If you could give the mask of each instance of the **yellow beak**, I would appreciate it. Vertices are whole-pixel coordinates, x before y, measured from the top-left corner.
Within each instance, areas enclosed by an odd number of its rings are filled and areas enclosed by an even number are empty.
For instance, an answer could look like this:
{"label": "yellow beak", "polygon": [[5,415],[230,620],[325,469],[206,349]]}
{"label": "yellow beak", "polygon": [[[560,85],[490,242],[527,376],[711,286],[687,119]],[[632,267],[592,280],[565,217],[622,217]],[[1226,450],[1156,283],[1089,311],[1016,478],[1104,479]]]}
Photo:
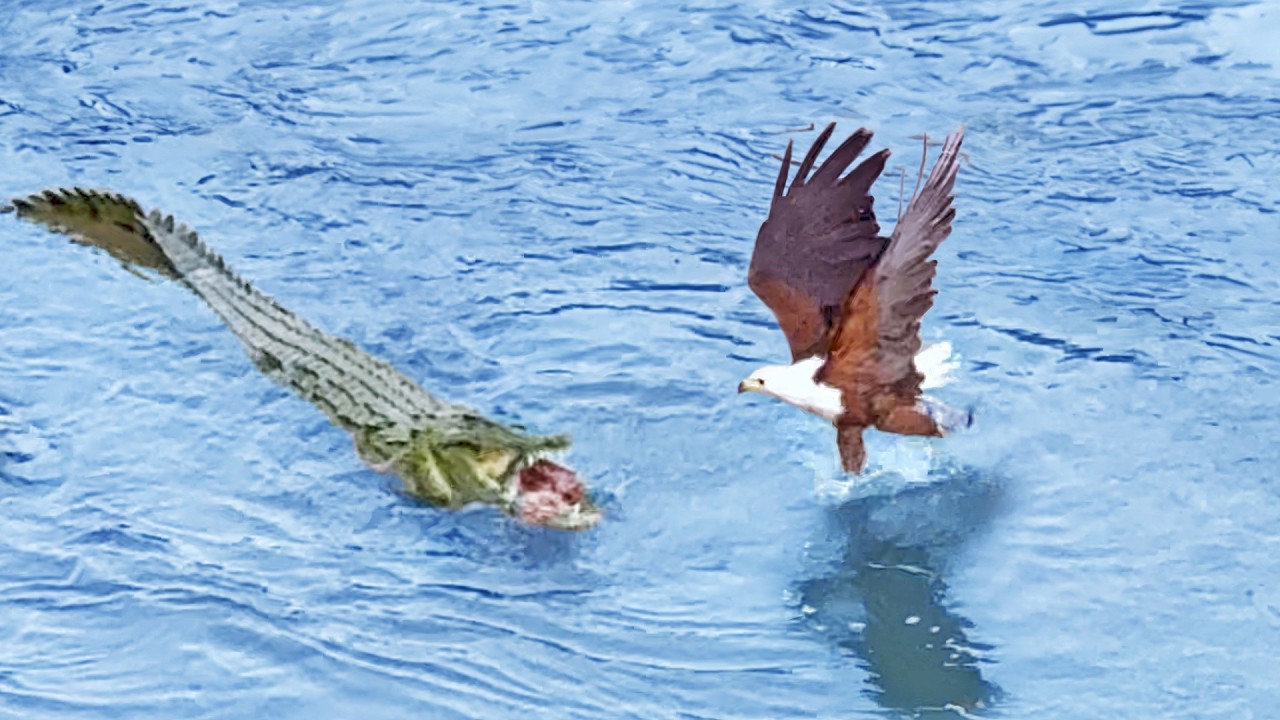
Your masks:
{"label": "yellow beak", "polygon": [[763,382],[757,379],[748,378],[748,379],[741,381],[738,386],[738,392],[741,393],[749,391],[759,391],[763,386]]}

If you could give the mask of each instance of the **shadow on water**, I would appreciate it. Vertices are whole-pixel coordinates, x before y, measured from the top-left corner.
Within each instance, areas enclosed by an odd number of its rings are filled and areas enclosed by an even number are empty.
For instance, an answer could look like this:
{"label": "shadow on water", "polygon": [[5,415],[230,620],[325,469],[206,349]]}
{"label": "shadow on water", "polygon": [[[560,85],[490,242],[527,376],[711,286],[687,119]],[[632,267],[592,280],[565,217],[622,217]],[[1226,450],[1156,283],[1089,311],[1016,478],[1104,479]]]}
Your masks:
{"label": "shadow on water", "polygon": [[998,509],[1001,496],[1000,482],[970,469],[951,467],[930,472],[937,482],[911,486],[891,494],[856,498],[828,512],[824,538],[811,554],[825,566],[797,588],[807,625],[856,658],[869,674],[869,695],[885,708],[917,717],[956,717],[993,707],[1002,691],[981,675],[993,647],[969,639],[972,623],[949,606],[946,580],[949,566],[968,540],[985,529]]}

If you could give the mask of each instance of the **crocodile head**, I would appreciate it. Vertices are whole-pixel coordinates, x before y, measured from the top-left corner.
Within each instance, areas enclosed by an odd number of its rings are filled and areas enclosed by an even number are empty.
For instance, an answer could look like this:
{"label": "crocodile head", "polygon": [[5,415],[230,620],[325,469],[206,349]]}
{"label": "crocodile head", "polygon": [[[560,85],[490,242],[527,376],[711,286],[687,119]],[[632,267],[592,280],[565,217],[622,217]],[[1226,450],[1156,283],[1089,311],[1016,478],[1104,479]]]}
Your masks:
{"label": "crocodile head", "polygon": [[382,432],[364,436],[358,444],[362,456],[381,469],[391,470],[401,479],[406,493],[440,506],[457,508],[474,503],[490,504],[527,524],[566,530],[588,529],[598,523],[603,514],[590,498],[583,482],[572,470],[551,460],[552,454],[567,448],[570,440],[565,436],[534,436],[468,413],[441,424],[412,431],[402,440]]}

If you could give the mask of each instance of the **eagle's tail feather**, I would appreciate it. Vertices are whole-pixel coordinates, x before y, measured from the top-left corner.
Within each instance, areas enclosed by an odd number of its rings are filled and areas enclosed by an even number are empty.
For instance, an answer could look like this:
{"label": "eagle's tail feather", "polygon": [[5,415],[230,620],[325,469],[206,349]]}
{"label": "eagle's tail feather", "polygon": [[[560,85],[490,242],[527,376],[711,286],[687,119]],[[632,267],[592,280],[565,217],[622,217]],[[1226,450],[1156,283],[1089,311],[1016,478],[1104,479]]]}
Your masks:
{"label": "eagle's tail feather", "polygon": [[951,373],[959,368],[959,363],[952,353],[952,347],[950,343],[944,341],[931,344],[919,351],[915,357],[915,364],[917,369],[924,377],[920,389],[931,389],[945,386],[951,382],[952,378]]}

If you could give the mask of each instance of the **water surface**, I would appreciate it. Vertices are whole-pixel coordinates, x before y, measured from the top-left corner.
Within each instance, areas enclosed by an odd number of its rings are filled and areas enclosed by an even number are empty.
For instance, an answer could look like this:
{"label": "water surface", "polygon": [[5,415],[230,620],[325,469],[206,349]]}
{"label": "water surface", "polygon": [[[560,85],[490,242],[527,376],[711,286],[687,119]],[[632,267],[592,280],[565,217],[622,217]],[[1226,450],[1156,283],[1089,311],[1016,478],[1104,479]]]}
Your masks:
{"label": "water surface", "polygon": [[[0,716],[17,718],[324,717],[770,718],[994,715],[1038,718],[1271,717],[1280,701],[1280,493],[1275,480],[1280,319],[1276,270],[1280,11],[1269,3],[655,3],[355,4],[201,0],[185,3],[12,2],[0,23],[0,143],[6,196],[68,183],[117,189],[190,222],[244,275],[325,330],[349,336],[446,397],[577,440],[568,459],[598,487],[611,518],[595,532],[571,536],[521,528],[487,510],[452,515],[410,502],[358,461],[345,434],[252,368],[232,335],[184,289],[140,282],[110,261],[18,222],[4,224],[0,286]],[[896,153],[876,194],[886,228],[898,203],[897,174],[918,164],[919,133],[968,127],[955,233],[940,250],[939,298],[924,334],[952,341],[965,363],[946,400],[976,409],[976,428],[935,447],[877,436],[869,451],[887,473],[853,486],[837,474],[832,431],[795,410],[732,392],[752,367],[785,358],[785,342],[743,278],[783,145],[830,121],[871,128]]]}

